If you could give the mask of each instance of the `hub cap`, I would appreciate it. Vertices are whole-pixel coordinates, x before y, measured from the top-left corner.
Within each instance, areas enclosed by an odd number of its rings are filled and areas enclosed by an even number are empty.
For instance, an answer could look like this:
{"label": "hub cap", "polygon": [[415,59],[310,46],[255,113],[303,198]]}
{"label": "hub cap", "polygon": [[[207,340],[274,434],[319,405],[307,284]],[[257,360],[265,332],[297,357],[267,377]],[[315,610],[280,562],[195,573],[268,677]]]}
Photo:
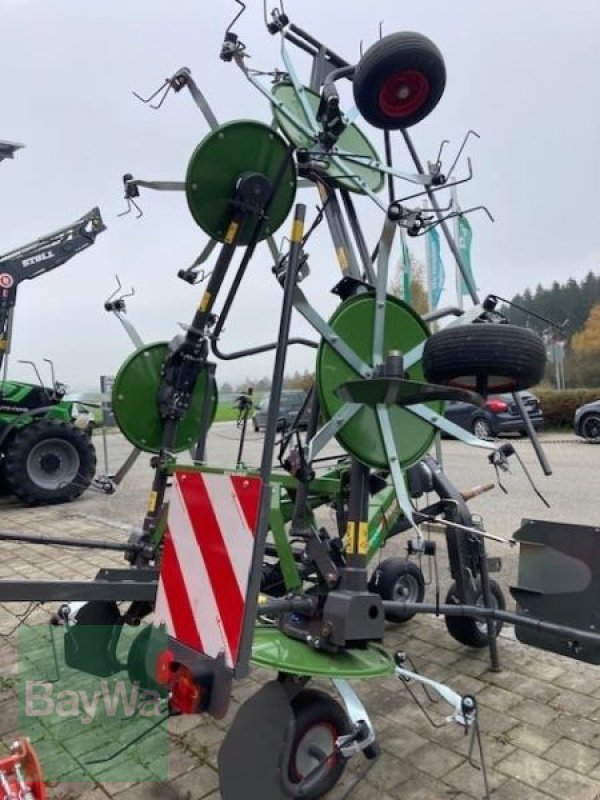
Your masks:
{"label": "hub cap", "polygon": [[378,99],[381,110],[390,117],[401,118],[411,115],[418,111],[426,101],[429,94],[429,81],[423,73],[415,70],[404,70],[395,73],[386,79],[380,89]]}
{"label": "hub cap", "polygon": [[[337,734],[336,729],[329,723],[324,722],[316,724],[307,730],[298,743],[294,763],[294,773],[299,780],[304,778],[317,768],[325,756],[333,756]],[[329,758],[330,766],[332,766],[333,759]]]}
{"label": "hub cap", "polygon": [[49,438],[35,445],[31,450],[27,459],[27,473],[30,479],[40,488],[48,490],[55,490],[74,481],[79,473],[80,461],[78,451],[70,442],[56,438]]}

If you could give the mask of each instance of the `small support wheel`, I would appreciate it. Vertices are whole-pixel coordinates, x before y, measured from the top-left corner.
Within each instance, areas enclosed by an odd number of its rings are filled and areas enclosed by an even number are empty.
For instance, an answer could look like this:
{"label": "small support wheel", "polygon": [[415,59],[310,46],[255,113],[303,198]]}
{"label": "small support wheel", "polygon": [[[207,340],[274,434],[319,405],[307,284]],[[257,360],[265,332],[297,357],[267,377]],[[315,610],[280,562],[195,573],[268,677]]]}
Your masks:
{"label": "small support wheel", "polygon": [[[446,616],[445,621],[447,630],[454,639],[464,645],[480,649],[486,647],[489,641],[486,620],[472,617]],[[503,591],[496,581],[489,580],[492,608],[503,610],[507,607]],[[446,597],[446,604],[461,604],[455,582],[450,588]],[[480,579],[476,586],[473,604],[479,606],[484,607],[483,594]],[[496,637],[500,632],[503,625],[502,621],[495,621]]]}
{"label": "small support wheel", "polygon": [[[348,717],[342,706],[331,696],[318,690],[306,689],[298,693],[291,702],[295,723],[295,730],[288,765],[283,764],[282,769],[286,769],[291,784],[299,784],[308,778],[307,784],[301,795],[304,800],[316,800],[326,794],[334,787],[341,777],[347,762],[335,749],[336,739],[352,732],[352,726]],[[315,769],[324,761],[322,769],[315,773]],[[310,778],[312,772],[314,777]]]}
{"label": "small support wheel", "polygon": [[422,120],[435,108],[443,93],[446,81],[446,71],[443,56],[435,44],[422,34],[410,32],[400,32],[386,36],[371,46],[357,64],[353,80],[353,89],[356,106],[367,122],[379,129],[403,129],[413,126]]}
{"label": "small support wheel", "polygon": [[[397,557],[392,557],[384,560],[376,568],[370,580],[369,585],[370,590],[379,594],[383,600],[392,601],[403,601],[413,603],[422,603],[425,595],[425,581],[422,571],[416,563]],[[403,623],[413,618],[416,612],[385,610],[386,620],[397,623]]]}
{"label": "small support wheel", "polygon": [[600,415],[591,413],[585,416],[581,424],[581,431],[584,438],[588,441],[596,443],[600,443]]}
{"label": "small support wheel", "polygon": [[522,391],[540,382],[543,377],[546,360],[545,346],[542,339],[531,330],[507,324],[481,323],[447,328],[432,335],[425,343],[422,364],[427,381],[475,391],[481,394]]}

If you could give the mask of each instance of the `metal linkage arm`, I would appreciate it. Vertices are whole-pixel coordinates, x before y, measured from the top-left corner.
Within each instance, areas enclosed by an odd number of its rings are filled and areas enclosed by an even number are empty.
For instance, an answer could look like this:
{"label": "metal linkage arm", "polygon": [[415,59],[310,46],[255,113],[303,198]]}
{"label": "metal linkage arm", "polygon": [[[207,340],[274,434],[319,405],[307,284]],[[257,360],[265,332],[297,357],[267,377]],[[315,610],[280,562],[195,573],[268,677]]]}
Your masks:
{"label": "metal linkage arm", "polygon": [[31,279],[60,266],[74,256],[94,243],[97,235],[106,229],[97,206],[73,223],[44,236],[28,244],[0,256],[0,273],[10,274],[15,284],[27,279]]}
{"label": "metal linkage arm", "polygon": [[185,191],[185,182],[173,181],[148,181],[140,179],[135,179],[132,174],[127,173],[123,175],[124,193],[124,198],[127,204],[126,210],[116,215],[121,217],[131,213],[133,207],[135,209],[137,219],[144,215],[136,200],[139,196],[139,188],[141,187],[161,191]]}

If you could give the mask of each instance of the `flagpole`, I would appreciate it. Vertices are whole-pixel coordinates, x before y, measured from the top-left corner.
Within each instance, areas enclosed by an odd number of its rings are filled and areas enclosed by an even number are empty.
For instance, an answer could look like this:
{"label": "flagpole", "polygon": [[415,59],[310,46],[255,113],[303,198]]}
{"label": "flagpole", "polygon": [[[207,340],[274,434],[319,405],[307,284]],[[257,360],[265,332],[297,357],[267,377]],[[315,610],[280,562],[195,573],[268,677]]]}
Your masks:
{"label": "flagpole", "polygon": [[402,285],[402,298],[408,305],[412,305],[411,287],[412,275],[410,256],[406,239],[406,234],[404,228],[400,225],[400,237],[402,260],[402,271],[401,275]]}
{"label": "flagpole", "polygon": [[[455,258],[455,280],[457,300],[457,306],[460,310],[464,310],[464,303],[462,291],[462,273],[458,263]],[[460,242],[459,217],[455,216],[453,219],[453,234],[454,240],[459,248],[460,250]],[[459,209],[456,186],[451,187],[452,211],[457,213]]]}
{"label": "flagpole", "polygon": [[[434,311],[433,300],[433,252],[431,239],[429,233],[425,233],[425,253],[427,276],[427,290],[429,311]],[[424,212],[427,212],[427,203],[425,203],[423,207]]]}

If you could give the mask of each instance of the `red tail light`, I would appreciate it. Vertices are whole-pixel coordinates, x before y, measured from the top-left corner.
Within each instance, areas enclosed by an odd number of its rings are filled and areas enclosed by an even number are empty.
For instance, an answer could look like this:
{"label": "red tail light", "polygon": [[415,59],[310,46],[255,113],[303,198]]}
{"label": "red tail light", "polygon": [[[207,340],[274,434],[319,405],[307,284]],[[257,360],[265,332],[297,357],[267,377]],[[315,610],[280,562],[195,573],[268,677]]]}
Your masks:
{"label": "red tail light", "polygon": [[508,404],[502,400],[498,398],[489,398],[485,404],[485,408],[493,413],[500,413],[504,412],[508,410]]}
{"label": "red tail light", "polygon": [[195,681],[190,669],[184,665],[179,664],[173,671],[170,686],[170,708],[183,714],[192,714],[201,710],[203,695],[203,687]]}

